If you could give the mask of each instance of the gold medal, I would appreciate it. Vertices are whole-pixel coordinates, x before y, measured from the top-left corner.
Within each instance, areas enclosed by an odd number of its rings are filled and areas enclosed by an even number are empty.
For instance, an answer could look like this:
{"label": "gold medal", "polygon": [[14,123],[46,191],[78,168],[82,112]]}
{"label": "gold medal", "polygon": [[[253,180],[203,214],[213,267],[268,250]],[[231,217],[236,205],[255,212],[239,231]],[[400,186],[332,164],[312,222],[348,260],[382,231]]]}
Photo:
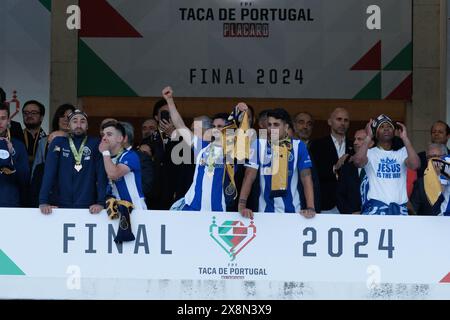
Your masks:
{"label": "gold medal", "polygon": [[77,150],[72,139],[72,137],[69,137],[69,145],[75,160],[75,164],[74,167],[77,172],[81,172],[79,171],[82,169],[82,165],[81,163],[84,147],[87,140],[87,135],[83,140],[80,146],[79,150]]}
{"label": "gold medal", "polygon": [[227,196],[231,196],[235,194],[236,190],[236,187],[232,184],[230,183],[225,189],[225,193]]}

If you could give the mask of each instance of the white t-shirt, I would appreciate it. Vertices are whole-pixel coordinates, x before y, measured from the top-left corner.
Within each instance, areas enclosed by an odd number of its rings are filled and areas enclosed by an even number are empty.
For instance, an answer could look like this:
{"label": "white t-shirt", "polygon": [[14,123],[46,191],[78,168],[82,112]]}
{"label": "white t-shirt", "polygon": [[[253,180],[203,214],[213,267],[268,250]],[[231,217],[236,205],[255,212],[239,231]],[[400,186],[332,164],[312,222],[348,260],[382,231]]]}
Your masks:
{"label": "white t-shirt", "polygon": [[389,205],[391,203],[404,204],[408,201],[406,184],[407,172],[405,161],[408,156],[406,148],[404,147],[396,151],[391,150],[387,151],[377,147],[372,148],[367,151],[368,162],[364,168],[369,181],[370,186],[367,197],[369,200],[373,199],[381,201]]}

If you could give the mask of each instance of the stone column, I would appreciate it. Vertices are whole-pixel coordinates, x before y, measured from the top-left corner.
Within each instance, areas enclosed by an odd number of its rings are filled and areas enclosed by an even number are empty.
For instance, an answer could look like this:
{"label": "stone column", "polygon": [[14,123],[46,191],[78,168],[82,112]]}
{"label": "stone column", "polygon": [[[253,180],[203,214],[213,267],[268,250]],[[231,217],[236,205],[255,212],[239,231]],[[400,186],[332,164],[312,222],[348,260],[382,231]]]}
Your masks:
{"label": "stone column", "polygon": [[445,80],[443,83],[443,75],[445,75],[445,61],[442,54],[445,54],[446,0],[413,0],[413,90],[412,105],[408,106],[407,113],[407,120],[410,137],[417,152],[424,150],[430,139],[430,127],[433,122],[440,119],[445,121],[447,116],[446,107]]}
{"label": "stone column", "polygon": [[66,25],[66,21],[69,16],[66,12],[69,5],[78,5],[78,0],[59,0],[52,1],[51,26],[51,55],[50,96],[50,121],[57,107],[64,103],[68,103],[77,104],[77,68],[78,46],[78,30],[69,30]]}

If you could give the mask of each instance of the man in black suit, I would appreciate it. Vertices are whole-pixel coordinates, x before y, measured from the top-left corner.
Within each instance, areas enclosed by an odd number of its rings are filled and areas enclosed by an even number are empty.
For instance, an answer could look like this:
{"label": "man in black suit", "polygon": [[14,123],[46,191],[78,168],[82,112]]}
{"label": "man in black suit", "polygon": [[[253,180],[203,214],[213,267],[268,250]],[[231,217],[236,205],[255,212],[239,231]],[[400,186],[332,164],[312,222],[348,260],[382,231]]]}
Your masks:
{"label": "man in black suit", "polygon": [[[348,157],[338,172],[337,193],[337,207],[341,214],[360,214],[362,205],[361,183],[362,183],[365,177],[365,173],[364,168],[358,168],[354,165],[352,157]],[[355,132],[353,145],[355,153],[357,152],[367,136],[366,130],[362,129]]]}
{"label": "man in black suit", "polygon": [[314,125],[314,121],[312,115],[307,112],[300,112],[296,114],[294,118],[294,122],[295,138],[302,140],[307,146],[309,149],[310,141],[311,143],[310,137],[311,139],[312,132]]}
{"label": "man in black suit", "polygon": [[177,186],[180,182],[178,178],[179,165],[175,164],[171,156],[172,151],[179,141],[175,139],[172,141],[172,134],[175,129],[170,119],[169,109],[165,100],[161,99],[155,103],[153,110],[153,118],[158,122],[158,129],[154,134],[142,140],[141,144],[146,144],[150,147],[154,164],[154,174],[152,186],[148,201],[150,206],[149,209],[158,210],[168,210],[176,199],[176,190]]}
{"label": "man in black suit", "polygon": [[[450,128],[446,122],[439,120],[432,125],[430,132],[431,138],[431,143],[436,144],[442,144],[446,146],[449,138],[450,138]],[[423,177],[424,171],[427,166],[427,162],[426,153],[427,152],[423,151],[418,153],[420,159],[421,165],[419,169],[417,170],[417,174],[418,178]],[[450,151],[447,147],[447,154],[450,154]]]}
{"label": "man in black suit", "polygon": [[331,114],[328,120],[328,124],[332,132],[328,136],[312,141],[309,150],[314,164],[317,169],[319,178],[320,188],[321,212],[326,213],[339,214],[336,204],[337,176],[337,170],[341,167],[345,160],[352,152],[352,142],[346,138],[346,133],[349,127],[350,121],[349,114],[347,110],[343,108],[336,108]]}

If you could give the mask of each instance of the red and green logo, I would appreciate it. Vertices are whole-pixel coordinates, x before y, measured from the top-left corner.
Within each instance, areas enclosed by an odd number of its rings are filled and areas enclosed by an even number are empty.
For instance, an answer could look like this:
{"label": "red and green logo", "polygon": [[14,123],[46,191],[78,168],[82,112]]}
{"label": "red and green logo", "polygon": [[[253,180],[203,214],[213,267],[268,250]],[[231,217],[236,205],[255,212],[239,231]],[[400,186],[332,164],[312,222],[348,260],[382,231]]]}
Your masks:
{"label": "red and green logo", "polygon": [[256,236],[256,227],[254,224],[253,219],[247,227],[243,222],[239,221],[234,221],[228,220],[219,225],[216,224],[216,217],[213,217],[212,223],[209,229],[211,238],[228,254],[232,262],[236,257]]}

